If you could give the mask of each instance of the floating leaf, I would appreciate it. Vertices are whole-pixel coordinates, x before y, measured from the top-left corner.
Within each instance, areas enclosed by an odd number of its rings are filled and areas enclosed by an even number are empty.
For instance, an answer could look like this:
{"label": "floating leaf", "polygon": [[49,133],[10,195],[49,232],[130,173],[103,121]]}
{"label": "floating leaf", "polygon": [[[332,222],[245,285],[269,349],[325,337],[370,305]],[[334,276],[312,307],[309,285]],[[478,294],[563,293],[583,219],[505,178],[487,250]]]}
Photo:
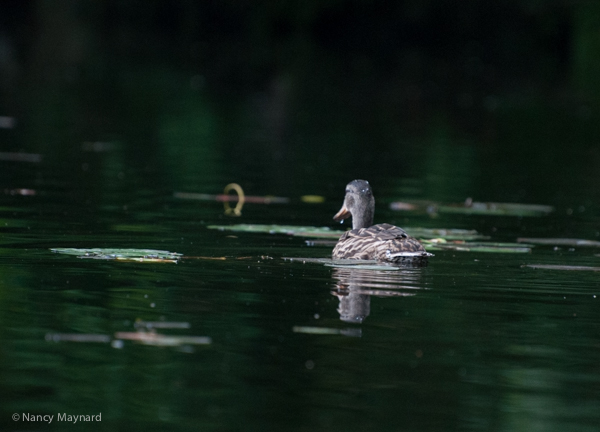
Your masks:
{"label": "floating leaf", "polygon": [[249,224],[237,224],[235,225],[211,225],[206,228],[213,229],[217,229],[223,231],[246,232],[277,234],[282,234],[298,236],[313,237],[339,238],[344,231],[333,230],[328,227],[297,226],[287,225],[271,225]]}
{"label": "floating leaf", "polygon": [[434,246],[439,245],[443,246],[446,245],[467,245],[471,246],[498,247],[510,248],[515,247],[521,248],[528,247],[530,248],[535,246],[531,244],[516,243],[508,242],[480,242],[470,241],[454,240],[448,241],[445,239],[441,238],[439,239],[428,239],[422,240],[422,243],[426,245],[430,245]]}
{"label": "floating leaf", "polygon": [[0,160],[21,162],[38,163],[42,161],[42,155],[40,154],[27,153],[13,152],[0,152]]}
{"label": "floating leaf", "polygon": [[[178,261],[175,259],[156,258],[146,257],[139,258],[129,257],[116,257],[115,260],[118,261],[132,262],[149,263],[175,263]],[[99,259],[110,259],[112,258],[94,257],[92,258]],[[81,258],[88,258],[86,257],[78,257]]]}
{"label": "floating leaf", "polygon": [[497,246],[492,243],[489,246],[484,243],[473,243],[465,242],[463,243],[444,243],[426,244],[426,249],[433,251],[452,250],[450,251],[471,252],[496,253],[530,253],[532,248],[526,247],[515,247]]}
{"label": "floating leaf", "polygon": [[73,255],[83,259],[96,259],[141,262],[167,262],[176,263],[182,256],[182,254],[173,252],[159,250],[145,249],[123,249],[101,248],[82,249],[76,248],[52,248],[51,251],[55,253]]}
{"label": "floating leaf", "polygon": [[316,246],[333,247],[337,244],[337,240],[305,240],[306,245],[309,246]]}
{"label": "floating leaf", "polygon": [[[185,259],[189,259],[208,260],[217,260],[222,261],[227,260],[227,257],[220,256],[218,257],[197,256],[196,256],[186,256]],[[236,258],[239,259],[247,259],[247,257],[239,257],[241,258]]]}
{"label": "floating leaf", "polygon": [[299,326],[294,326],[292,329],[293,332],[298,333],[312,334],[329,335],[341,335],[355,337],[361,337],[362,333],[361,329],[355,329],[351,328],[345,329],[339,329],[323,327]]}
{"label": "floating leaf", "polygon": [[470,214],[483,215],[533,217],[548,215],[554,211],[554,207],[545,205],[509,203],[481,202],[474,202],[467,200],[464,205],[442,205],[437,208],[439,213],[449,213]]}
{"label": "floating leaf", "polygon": [[179,346],[185,344],[189,344],[204,345],[213,343],[211,337],[199,336],[176,336],[164,335],[152,332],[117,332],[115,335],[115,339],[130,340],[142,343],[142,344],[160,346]]}
{"label": "floating leaf", "polygon": [[325,197],[317,195],[304,195],[300,197],[301,201],[307,203],[322,203],[325,201]]}
{"label": "floating leaf", "polygon": [[424,209],[428,207],[423,203],[409,202],[393,202],[391,203],[390,204],[390,209],[400,211],[416,211]]}
{"label": "floating leaf", "polygon": [[536,269],[560,270],[579,271],[600,271],[600,267],[584,266],[578,266],[556,265],[534,264],[527,264],[522,267],[528,267]]}
{"label": "floating leaf", "polygon": [[319,334],[340,334],[340,330],[333,328],[318,327],[300,326],[294,326],[292,330],[296,333]]}
{"label": "floating leaf", "polygon": [[[222,194],[215,195],[213,194],[191,193],[185,192],[175,192],[174,195],[175,198],[191,200],[211,201],[226,202],[235,202],[239,201],[239,196],[236,195]],[[277,203],[289,203],[290,199],[286,197],[266,196],[249,196],[245,195],[244,198],[245,202],[250,203],[266,204]]]}
{"label": "floating leaf", "polygon": [[394,210],[405,211],[425,211],[430,214],[441,213],[468,214],[485,215],[514,216],[531,217],[548,215],[554,211],[554,207],[546,205],[531,204],[509,203],[483,202],[475,202],[468,198],[464,203],[456,204],[441,204],[429,201],[394,202],[390,204],[390,208]]}
{"label": "floating leaf", "polygon": [[148,321],[136,320],[134,327],[137,329],[143,328],[148,329],[154,329],[158,328],[165,329],[186,329],[191,327],[190,322],[179,322],[157,321]]}
{"label": "floating leaf", "polygon": [[530,253],[532,245],[515,243],[493,242],[476,242],[454,241],[447,241],[444,239],[431,239],[422,241],[427,250],[447,250],[471,252],[511,253]]}
{"label": "floating leaf", "polygon": [[528,243],[540,245],[567,246],[594,247],[600,247],[600,241],[588,240],[584,239],[564,238],[518,238],[516,242],[523,243]]}
{"label": "floating leaf", "polygon": [[84,334],[52,333],[48,333],[45,337],[46,341],[61,342],[84,342],[103,343],[107,343],[111,341],[111,337],[107,335],[99,334]]}
{"label": "floating leaf", "polygon": [[[217,229],[223,231],[246,232],[280,234],[307,237],[334,238],[338,239],[345,231],[335,230],[328,227],[281,225],[241,224],[235,225],[211,225],[206,228],[213,229]],[[455,229],[440,229],[420,228],[402,228],[410,235],[417,238],[432,238],[441,237],[450,240],[458,239],[469,240],[488,238],[479,234],[475,230]]]}
{"label": "floating leaf", "polygon": [[32,196],[37,194],[35,189],[17,188],[19,189],[5,189],[4,192],[5,194],[10,195]]}
{"label": "floating leaf", "polygon": [[457,229],[453,229],[421,228],[418,227],[414,228],[403,228],[411,236],[422,239],[429,238],[443,238],[447,240],[466,240],[485,239],[489,237],[480,234],[475,230]]}

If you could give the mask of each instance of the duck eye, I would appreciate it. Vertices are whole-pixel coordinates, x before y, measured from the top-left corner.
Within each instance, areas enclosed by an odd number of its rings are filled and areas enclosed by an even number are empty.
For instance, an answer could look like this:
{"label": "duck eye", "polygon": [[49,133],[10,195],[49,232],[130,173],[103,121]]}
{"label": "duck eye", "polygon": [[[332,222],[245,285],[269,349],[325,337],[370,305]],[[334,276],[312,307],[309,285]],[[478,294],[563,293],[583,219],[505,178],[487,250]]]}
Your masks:
{"label": "duck eye", "polygon": [[350,190],[348,189],[346,189],[345,193],[350,193]]}

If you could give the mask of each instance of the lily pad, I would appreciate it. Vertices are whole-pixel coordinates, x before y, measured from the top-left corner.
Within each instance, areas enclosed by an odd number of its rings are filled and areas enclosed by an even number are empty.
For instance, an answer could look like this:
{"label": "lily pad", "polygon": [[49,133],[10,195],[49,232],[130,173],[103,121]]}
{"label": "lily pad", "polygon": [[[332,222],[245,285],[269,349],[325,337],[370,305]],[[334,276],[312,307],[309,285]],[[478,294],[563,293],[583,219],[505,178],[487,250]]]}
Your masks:
{"label": "lily pad", "polygon": [[108,343],[111,341],[111,337],[107,335],[101,334],[89,334],[51,333],[47,333],[45,337],[46,341],[61,342],[81,342],[104,343]]}
{"label": "lily pad", "polygon": [[25,162],[34,163],[40,163],[42,160],[42,155],[40,154],[27,153],[17,152],[0,152],[0,160],[9,161]]}
{"label": "lily pad", "polygon": [[336,335],[342,333],[339,329],[323,327],[301,326],[294,326],[292,329],[293,332],[298,333],[315,334],[319,334]]}
{"label": "lily pad", "polygon": [[467,242],[458,244],[450,243],[425,244],[427,251],[439,251],[446,250],[466,252],[500,253],[531,253],[531,248],[527,247],[514,247],[496,246],[492,243],[490,246],[483,243],[470,243]]}
{"label": "lily pad", "polygon": [[77,248],[51,248],[50,250],[55,253],[78,256],[76,258],[89,259],[95,259],[140,262],[169,262],[176,263],[183,255],[179,253],[159,250],[145,249],[124,249],[102,248],[81,249]]}
{"label": "lily pad", "polygon": [[481,202],[473,202],[468,200],[462,205],[442,205],[437,208],[439,213],[447,213],[470,214],[481,215],[504,216],[535,217],[548,215],[554,211],[554,207],[545,205],[509,203]]}
{"label": "lily pad", "polygon": [[324,335],[340,335],[354,337],[361,337],[362,333],[361,329],[355,329],[351,328],[343,329],[339,329],[324,327],[302,326],[294,326],[291,330],[295,333],[313,334]]}
{"label": "lily pad", "polygon": [[421,239],[442,238],[448,240],[468,240],[485,239],[489,237],[480,234],[475,230],[457,229],[421,228],[418,227],[414,228],[403,228],[411,236]]}
{"label": "lily pad", "polygon": [[337,239],[332,239],[330,240],[305,240],[306,245],[309,246],[318,246],[329,247],[333,248],[337,243]]}
{"label": "lily pad", "polygon": [[446,241],[443,239],[433,239],[431,240],[423,240],[423,243],[427,250],[446,250],[470,252],[501,253],[530,253],[532,245],[528,244],[493,242],[476,242],[454,241]]}
{"label": "lily pad", "polygon": [[469,198],[464,203],[454,204],[442,204],[430,201],[391,202],[390,207],[393,210],[406,211],[423,211],[431,214],[442,213],[486,215],[501,216],[536,217],[547,215],[555,211],[554,207],[546,205],[532,204],[508,203],[486,202],[476,202]]}
{"label": "lily pad", "polygon": [[165,335],[152,332],[144,332],[138,331],[136,332],[116,332],[114,336],[115,339],[124,340],[129,340],[147,345],[162,346],[179,346],[184,344],[189,345],[207,345],[212,343],[212,338],[205,336],[181,336]]}
{"label": "lily pad", "polygon": [[[337,239],[345,232],[340,230],[334,230],[328,227],[281,225],[241,224],[236,224],[232,225],[211,225],[206,228],[224,231],[282,234],[305,237],[333,238]],[[488,237],[478,234],[476,230],[454,229],[446,229],[412,228],[402,228],[410,235],[417,238],[444,238],[450,240],[458,239],[463,240],[483,239]]]}
{"label": "lily pad", "polygon": [[566,246],[591,247],[600,247],[600,241],[582,239],[568,238],[518,238],[516,242],[523,243],[528,243],[540,245]]}
{"label": "lily pad", "polygon": [[[199,193],[175,192],[174,195],[175,198],[190,200],[212,201],[225,202],[237,202],[240,200],[238,196],[223,194],[216,195]],[[290,199],[286,197],[266,196],[244,196],[244,201],[248,203],[268,204],[275,203],[289,203]]]}
{"label": "lily pad", "polygon": [[557,265],[535,264],[527,264],[522,267],[528,267],[536,269],[558,270],[577,271],[600,271],[600,267],[584,266],[579,266]]}
{"label": "lily pad", "polygon": [[206,228],[224,231],[245,232],[277,234],[282,234],[298,236],[311,237],[339,238],[344,231],[333,230],[328,227],[298,226],[288,225],[271,225],[249,224],[237,224],[233,225],[211,225]]}
{"label": "lily pad", "polygon": [[134,327],[139,330],[140,329],[186,329],[191,328],[190,322],[180,322],[158,321],[149,321],[135,320]]}
{"label": "lily pad", "polygon": [[317,203],[321,203],[325,202],[325,197],[317,195],[304,195],[300,197],[300,198],[302,202],[315,204]]}

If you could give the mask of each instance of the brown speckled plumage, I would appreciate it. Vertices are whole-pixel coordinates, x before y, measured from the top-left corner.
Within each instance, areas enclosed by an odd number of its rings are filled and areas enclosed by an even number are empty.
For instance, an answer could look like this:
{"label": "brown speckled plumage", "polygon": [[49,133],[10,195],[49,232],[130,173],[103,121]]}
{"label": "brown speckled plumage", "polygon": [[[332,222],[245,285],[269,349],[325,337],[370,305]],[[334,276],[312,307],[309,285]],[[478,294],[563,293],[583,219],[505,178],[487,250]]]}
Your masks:
{"label": "brown speckled plumage", "polygon": [[422,265],[427,263],[427,258],[432,255],[427,253],[420,242],[406,233],[403,229],[387,223],[372,225],[374,210],[374,200],[369,183],[363,180],[354,180],[347,185],[343,208],[333,217],[338,221],[352,216],[353,229],[344,233],[340,238],[333,250],[332,255],[333,259],[360,259],[375,260],[386,262],[408,264],[418,264]]}

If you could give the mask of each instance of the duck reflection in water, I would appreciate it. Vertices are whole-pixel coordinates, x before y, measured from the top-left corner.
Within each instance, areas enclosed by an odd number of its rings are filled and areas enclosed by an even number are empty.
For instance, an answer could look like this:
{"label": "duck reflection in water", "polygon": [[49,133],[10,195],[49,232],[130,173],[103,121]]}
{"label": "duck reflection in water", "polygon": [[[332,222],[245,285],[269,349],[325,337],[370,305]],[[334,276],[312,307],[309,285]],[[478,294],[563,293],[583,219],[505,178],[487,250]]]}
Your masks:
{"label": "duck reflection in water", "polygon": [[362,323],[370,313],[371,296],[386,297],[397,297],[412,296],[423,286],[420,282],[422,269],[416,268],[411,268],[391,270],[378,270],[354,268],[339,268],[334,268],[332,276],[337,283],[331,294],[339,298],[338,312],[342,321],[353,323]]}

